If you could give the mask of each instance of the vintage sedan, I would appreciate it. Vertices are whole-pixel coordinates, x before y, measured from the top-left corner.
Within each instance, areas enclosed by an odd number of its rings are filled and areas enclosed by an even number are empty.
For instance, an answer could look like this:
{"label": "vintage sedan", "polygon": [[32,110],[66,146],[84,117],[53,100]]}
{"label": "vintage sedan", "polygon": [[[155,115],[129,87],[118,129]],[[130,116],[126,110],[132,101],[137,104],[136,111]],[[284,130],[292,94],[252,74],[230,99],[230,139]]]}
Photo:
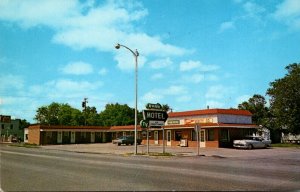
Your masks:
{"label": "vintage sedan", "polygon": [[[129,144],[133,145],[134,143],[134,137],[132,136],[123,136],[121,137],[120,137],[112,141],[113,144],[116,144],[120,146],[122,144],[129,145]],[[140,145],[142,141],[141,139],[137,139],[137,144]]]}
{"label": "vintage sedan", "polygon": [[266,148],[271,146],[271,140],[265,140],[264,138],[256,136],[248,136],[244,138],[246,139],[238,140],[234,140],[233,143],[233,147],[238,148],[248,149],[259,148]]}

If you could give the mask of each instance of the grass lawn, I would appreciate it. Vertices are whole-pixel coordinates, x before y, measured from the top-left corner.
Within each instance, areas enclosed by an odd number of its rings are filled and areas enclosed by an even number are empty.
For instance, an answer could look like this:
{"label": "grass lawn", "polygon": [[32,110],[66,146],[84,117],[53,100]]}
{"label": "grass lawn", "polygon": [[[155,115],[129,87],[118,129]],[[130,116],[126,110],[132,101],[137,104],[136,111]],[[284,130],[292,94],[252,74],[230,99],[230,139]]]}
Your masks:
{"label": "grass lawn", "polygon": [[286,143],[274,143],[276,144],[271,144],[272,147],[291,147],[300,148],[300,144]]}

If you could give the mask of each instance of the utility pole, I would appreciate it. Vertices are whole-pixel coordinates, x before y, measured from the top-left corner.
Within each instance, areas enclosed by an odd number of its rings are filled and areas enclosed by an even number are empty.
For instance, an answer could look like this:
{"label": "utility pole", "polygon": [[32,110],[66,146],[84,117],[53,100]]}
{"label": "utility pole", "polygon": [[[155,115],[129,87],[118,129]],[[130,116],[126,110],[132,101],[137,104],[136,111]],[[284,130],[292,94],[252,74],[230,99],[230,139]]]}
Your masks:
{"label": "utility pole", "polygon": [[82,102],[82,106],[84,114],[85,124],[84,124],[86,127],[86,109],[88,101],[86,100],[89,98],[84,98],[84,101]]}

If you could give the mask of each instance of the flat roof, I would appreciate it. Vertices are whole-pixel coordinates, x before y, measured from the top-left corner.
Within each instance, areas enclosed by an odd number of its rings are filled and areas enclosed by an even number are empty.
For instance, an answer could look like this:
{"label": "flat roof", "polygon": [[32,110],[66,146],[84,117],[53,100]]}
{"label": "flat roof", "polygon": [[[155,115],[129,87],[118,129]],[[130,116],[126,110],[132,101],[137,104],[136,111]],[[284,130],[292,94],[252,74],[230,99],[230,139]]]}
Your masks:
{"label": "flat roof", "polygon": [[252,114],[251,112],[247,110],[231,109],[205,109],[203,110],[196,110],[190,111],[176,112],[172,112],[168,113],[168,116],[171,117],[178,117],[191,116],[208,115],[224,114],[231,115],[251,116],[252,116]]}

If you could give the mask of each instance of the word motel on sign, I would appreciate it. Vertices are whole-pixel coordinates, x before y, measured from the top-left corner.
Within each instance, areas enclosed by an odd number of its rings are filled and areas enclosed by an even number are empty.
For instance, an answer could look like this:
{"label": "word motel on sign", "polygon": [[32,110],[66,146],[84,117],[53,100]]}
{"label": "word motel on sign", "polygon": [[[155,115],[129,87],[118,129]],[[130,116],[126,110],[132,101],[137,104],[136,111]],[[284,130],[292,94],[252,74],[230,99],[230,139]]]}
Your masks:
{"label": "word motel on sign", "polygon": [[147,120],[148,118],[151,119],[162,119],[163,120],[167,118],[164,117],[164,113],[158,112],[147,112],[146,116]]}

